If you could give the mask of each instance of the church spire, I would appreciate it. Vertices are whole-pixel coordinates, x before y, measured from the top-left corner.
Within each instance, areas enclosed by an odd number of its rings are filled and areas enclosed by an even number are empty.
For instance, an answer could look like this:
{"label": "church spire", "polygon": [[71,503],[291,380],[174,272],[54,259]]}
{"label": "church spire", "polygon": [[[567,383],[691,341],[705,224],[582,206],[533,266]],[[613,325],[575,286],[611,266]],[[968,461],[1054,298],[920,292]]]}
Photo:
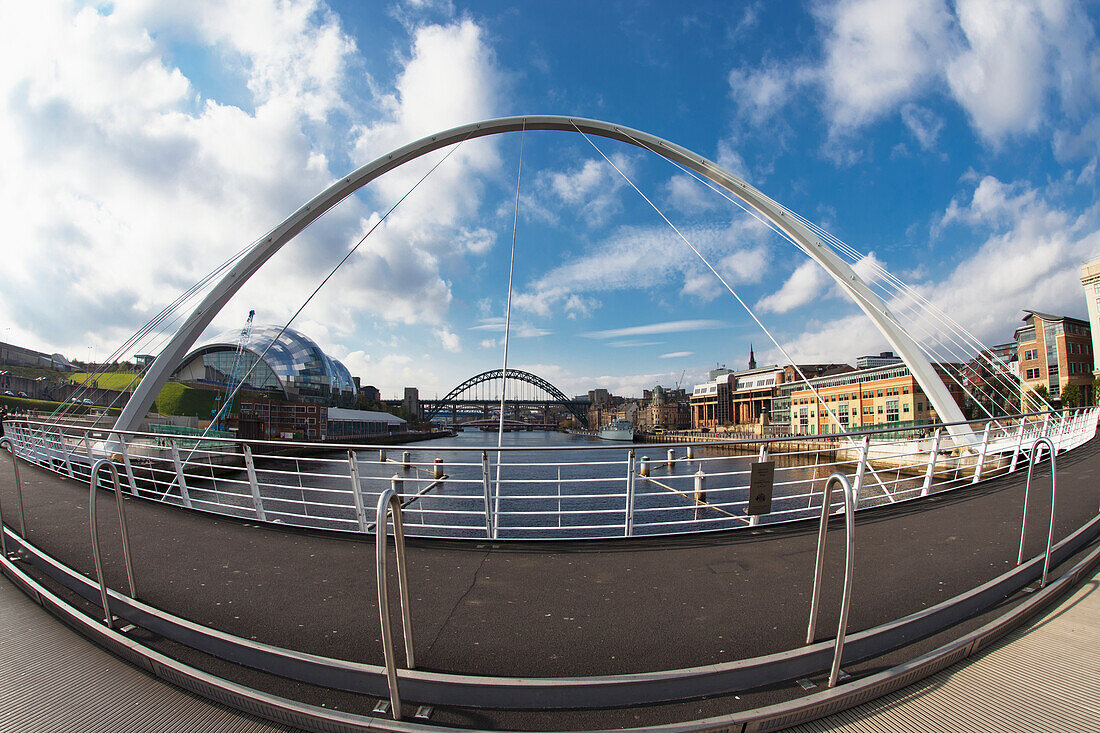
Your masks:
{"label": "church spire", "polygon": [[754,356],[752,344],[750,342],[750,354],[749,358],[748,367],[750,370],[756,368],[756,362]]}

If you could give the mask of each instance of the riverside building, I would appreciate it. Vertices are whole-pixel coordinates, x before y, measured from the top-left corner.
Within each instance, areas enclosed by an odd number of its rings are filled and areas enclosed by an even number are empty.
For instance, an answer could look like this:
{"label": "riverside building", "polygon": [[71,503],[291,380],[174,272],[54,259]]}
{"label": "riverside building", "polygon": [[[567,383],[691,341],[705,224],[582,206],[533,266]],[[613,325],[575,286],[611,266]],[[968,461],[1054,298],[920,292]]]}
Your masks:
{"label": "riverside building", "polygon": [[[783,422],[789,426],[789,432],[798,435],[832,434],[864,428],[879,427],[911,428],[938,421],[935,410],[906,365],[902,364],[853,371],[807,380],[817,392],[817,397],[806,382],[790,382],[779,387],[779,396],[789,400],[790,407]],[[960,384],[961,364],[933,364],[935,369],[961,408],[965,394]],[[831,417],[830,412],[836,415],[836,421]]]}
{"label": "riverside building", "polygon": [[[1094,379],[1094,356],[1090,323],[1080,319],[1025,310],[1024,325],[1015,330],[1015,339],[1021,380],[1033,389],[1045,387],[1052,401],[1060,401],[1068,385],[1076,385],[1083,404],[1091,401],[1092,383]],[[1033,392],[1025,389],[1021,397],[1021,410],[1026,412],[1038,406],[1027,397]]]}

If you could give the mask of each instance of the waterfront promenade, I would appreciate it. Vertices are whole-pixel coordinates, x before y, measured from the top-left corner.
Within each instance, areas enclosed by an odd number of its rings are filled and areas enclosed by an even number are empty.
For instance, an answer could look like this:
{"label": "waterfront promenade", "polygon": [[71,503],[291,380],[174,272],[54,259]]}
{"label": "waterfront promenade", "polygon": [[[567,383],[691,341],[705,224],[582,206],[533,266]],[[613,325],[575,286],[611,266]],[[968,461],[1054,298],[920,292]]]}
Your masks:
{"label": "waterfront promenade", "polygon": [[[800,647],[805,633],[816,533],[812,522],[683,537],[532,544],[409,540],[409,568],[418,668],[481,675],[549,677],[632,673],[720,663]],[[139,599],[204,625],[298,651],[375,664],[382,663],[374,592],[373,539],[275,527],[131,499],[128,504]],[[903,506],[871,509],[858,514],[856,576],[849,630],[855,632],[926,608],[996,577],[1015,564],[1024,476],[1017,474]],[[431,719],[434,723],[478,728],[609,727],[667,723],[709,717],[797,698],[802,693],[791,684],[682,703],[558,714],[440,708]],[[86,574],[93,575],[88,529],[86,485],[23,464],[28,539],[40,548]],[[148,634],[141,639],[157,650],[241,683],[318,705],[369,714],[374,700],[235,667]],[[1055,541],[1096,516],[1100,443],[1097,439],[1059,458],[1059,497]],[[830,543],[819,638],[827,638],[836,624],[843,551],[839,536]],[[126,586],[112,508],[101,504],[105,570],[112,588]],[[1036,470],[1027,556],[1035,555],[1046,535],[1044,501],[1049,508],[1048,470]],[[855,677],[935,647],[943,638],[933,637],[849,670]],[[0,471],[0,494],[9,526],[15,501],[10,471]],[[959,626],[952,634],[972,629],[1019,600],[1015,597]],[[92,610],[81,598],[71,601]]]}

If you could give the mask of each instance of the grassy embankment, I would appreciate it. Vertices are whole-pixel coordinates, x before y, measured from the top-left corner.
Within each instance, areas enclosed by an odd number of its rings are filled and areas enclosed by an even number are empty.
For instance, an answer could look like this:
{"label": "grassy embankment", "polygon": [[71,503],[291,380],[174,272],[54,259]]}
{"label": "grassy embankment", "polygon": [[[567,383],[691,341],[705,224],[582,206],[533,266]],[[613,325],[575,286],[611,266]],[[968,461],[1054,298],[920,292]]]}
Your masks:
{"label": "grassy embankment", "polygon": [[[201,419],[211,416],[217,394],[214,390],[202,390],[171,382],[164,386],[151,410],[162,415],[180,415],[197,416]],[[94,377],[91,386],[118,391],[133,391],[140,380],[134,372],[106,372]],[[91,374],[84,372],[68,373],[32,368],[11,368],[12,373],[22,376],[45,376],[49,378],[64,378],[78,385],[88,385]],[[52,401],[6,396],[0,396],[0,405],[6,405],[10,411],[17,407],[47,413],[56,409],[62,404]],[[68,403],[69,413],[84,414],[90,409],[101,409],[93,406]],[[114,415],[120,411],[113,407],[110,411]]]}

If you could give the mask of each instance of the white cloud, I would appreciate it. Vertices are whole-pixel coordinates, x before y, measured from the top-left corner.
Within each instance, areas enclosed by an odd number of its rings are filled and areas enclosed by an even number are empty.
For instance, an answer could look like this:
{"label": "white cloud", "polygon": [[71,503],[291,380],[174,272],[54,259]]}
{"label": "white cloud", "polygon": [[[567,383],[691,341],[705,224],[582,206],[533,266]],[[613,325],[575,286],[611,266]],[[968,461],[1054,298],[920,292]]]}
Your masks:
{"label": "white cloud", "polygon": [[628,327],[595,331],[582,334],[587,337],[599,339],[661,334],[668,333],[680,333],[689,331],[708,330],[727,328],[732,324],[723,321],[704,319],[694,319],[654,323]]}
{"label": "white cloud", "polygon": [[667,199],[670,204],[681,211],[687,213],[698,213],[714,209],[719,205],[720,200],[717,194],[695,179],[685,174],[678,174],[671,177],[666,184]]}
{"label": "white cloud", "polygon": [[692,356],[695,352],[687,351],[679,351],[677,352],[672,352],[660,355],[659,358],[665,359],[682,358]]}
{"label": "white cloud", "polygon": [[[1006,183],[988,176],[977,181],[972,191],[955,199],[940,219],[946,231],[961,225],[978,234],[979,244],[943,278],[914,286],[918,293],[987,344],[1009,342],[1025,308],[1086,318],[1086,305],[1080,283],[1080,263],[1100,251],[1100,224],[1095,210],[1083,217],[1052,204],[1041,190],[1019,183]],[[862,313],[825,322],[810,322],[802,332],[788,337],[785,342],[796,358],[811,360],[839,360],[889,347]],[[895,298],[888,303],[912,337],[924,343],[941,343],[944,358],[958,358],[964,354],[959,345],[948,345],[947,328],[941,319],[911,308],[909,302]]]}
{"label": "white cloud", "polygon": [[737,105],[741,115],[747,118],[755,125],[760,126],[774,118],[778,112],[789,104],[795,96],[818,79],[818,73],[810,67],[791,64],[783,65],[768,63],[757,69],[737,68],[730,71],[727,78],[731,97]]}
{"label": "white cloud", "polygon": [[[6,11],[0,91],[7,103],[0,125],[0,164],[9,173],[0,183],[0,212],[13,222],[8,242],[19,243],[22,255],[8,265],[8,283],[0,297],[0,313],[6,320],[33,325],[40,346],[72,350],[90,342],[114,346],[187,285],[280,220],[332,180],[322,148],[310,142],[307,132],[340,107],[339,93],[354,46],[331,15],[311,4],[256,2],[242,24],[237,7],[211,7],[209,13],[187,13],[168,3],[125,4],[104,9],[65,3],[26,4]],[[250,103],[247,110],[202,96],[167,53],[166,44],[182,39],[212,53],[216,49],[237,61],[226,69],[228,87],[238,81]],[[357,216],[348,206],[304,234],[299,248],[314,248],[314,259],[325,262],[326,241],[344,241]],[[288,264],[294,254],[278,258],[257,277],[257,284],[286,279],[292,293],[301,279]]]}
{"label": "white cloud", "polygon": [[452,332],[444,328],[433,329],[433,334],[436,336],[444,350],[453,353],[461,352],[461,345],[459,337]]}
{"label": "white cloud", "polygon": [[827,295],[831,281],[821,266],[815,260],[807,260],[798,266],[783,284],[779,290],[760,299],[755,305],[755,310],[762,312],[785,313]]}
{"label": "white cloud", "polygon": [[758,127],[783,125],[782,112],[799,100],[819,98],[818,106],[830,121],[830,137],[823,152],[839,162],[851,162],[859,155],[846,139],[848,134],[897,112],[923,149],[931,150],[944,124],[916,102],[933,95],[946,94],[966,112],[977,135],[997,147],[1008,137],[1052,129],[1056,153],[1062,158],[1096,155],[1100,148],[1100,127],[1091,112],[1100,98],[1100,57],[1093,25],[1082,4],[1066,0],[960,0],[951,7],[943,0],[840,0],[815,6],[823,55],[779,64],[769,60],[754,68],[738,67],[729,72],[728,84],[742,116]]}
{"label": "white cloud", "polygon": [[[525,338],[536,338],[554,333],[553,331],[535,326],[529,322],[513,321],[508,326],[509,334],[514,337]],[[480,319],[479,325],[473,326],[468,330],[481,331],[486,331],[504,333],[506,326],[505,317],[488,317]]]}
{"label": "white cloud", "polygon": [[[535,178],[532,193],[523,196],[523,214],[539,221],[556,222],[560,216],[583,221],[589,226],[595,228],[601,227],[622,210],[620,190],[628,185],[625,179],[601,157],[587,159],[578,165],[566,170],[540,171]],[[634,159],[621,152],[613,152],[607,156],[628,177],[633,175]]]}
{"label": "white cloud", "polygon": [[821,20],[827,29],[822,74],[831,118],[834,124],[843,127],[857,127],[872,121],[925,88],[938,75],[937,65],[948,50],[950,17],[943,0],[909,0],[905,2],[890,0],[845,0],[821,11]]}
{"label": "white cloud", "polygon": [[902,120],[913,135],[922,149],[927,151],[934,150],[938,138],[944,127],[944,120],[931,111],[915,104],[907,104],[901,108]]}
{"label": "white cloud", "polygon": [[[577,296],[634,289],[667,289],[678,281],[681,295],[711,300],[722,292],[721,284],[675,233],[666,226],[623,226],[582,254],[548,271],[514,295],[513,302],[516,307],[547,317],[562,304]],[[770,259],[766,245],[769,230],[754,219],[740,215],[729,227],[683,227],[680,231],[720,270],[731,286],[758,281],[767,271]],[[662,267],[653,267],[654,262],[662,263]]]}

